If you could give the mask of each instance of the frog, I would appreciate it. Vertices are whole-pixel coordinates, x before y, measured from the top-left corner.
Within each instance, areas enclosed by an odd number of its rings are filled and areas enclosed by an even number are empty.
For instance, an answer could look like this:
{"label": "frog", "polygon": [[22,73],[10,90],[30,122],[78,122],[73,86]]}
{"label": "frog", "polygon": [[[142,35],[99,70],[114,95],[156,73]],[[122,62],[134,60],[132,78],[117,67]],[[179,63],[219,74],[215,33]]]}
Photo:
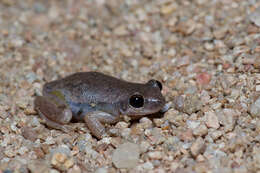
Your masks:
{"label": "frog", "polygon": [[107,124],[114,124],[120,121],[125,116],[131,119],[135,119],[154,114],[162,110],[166,103],[165,99],[162,93],[162,84],[158,80],[152,79],[145,83],[141,83],[131,82],[121,79],[100,72],[92,71],[87,72],[77,72],[66,77],[48,82],[43,85],[42,95],[37,95],[34,101],[35,110],[48,127],[68,132],[69,131],[68,124],[73,121],[79,122],[80,121],[84,122],[92,134],[94,136],[98,139],[102,139],[103,137],[108,136],[105,126]]}

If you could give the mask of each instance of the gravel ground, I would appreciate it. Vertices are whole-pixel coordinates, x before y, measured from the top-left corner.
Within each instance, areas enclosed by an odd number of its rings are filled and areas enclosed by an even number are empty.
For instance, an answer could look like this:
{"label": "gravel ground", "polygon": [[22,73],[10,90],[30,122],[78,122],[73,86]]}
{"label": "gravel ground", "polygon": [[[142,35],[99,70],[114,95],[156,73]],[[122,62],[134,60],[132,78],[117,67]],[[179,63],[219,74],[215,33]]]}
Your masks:
{"label": "gravel ground", "polygon": [[[41,0],[21,0],[17,1],[3,0],[0,3],[0,165],[0,173],[53,173],[64,172],[73,173],[94,172],[98,173],[131,172],[153,172],[162,173],[166,172],[187,173],[193,172],[204,173],[232,172],[237,173],[260,172],[260,4],[260,0],[153,0],[109,0],[65,0],[61,1]],[[92,137],[84,123],[70,123],[72,130],[68,134],[46,127],[33,108],[33,101],[36,95],[40,94],[44,83],[80,71],[98,71],[131,81],[145,82],[152,78],[163,81],[163,93],[171,107],[164,115],[151,118],[145,117],[133,122],[121,121],[114,125],[108,126],[113,136],[98,140]]]}

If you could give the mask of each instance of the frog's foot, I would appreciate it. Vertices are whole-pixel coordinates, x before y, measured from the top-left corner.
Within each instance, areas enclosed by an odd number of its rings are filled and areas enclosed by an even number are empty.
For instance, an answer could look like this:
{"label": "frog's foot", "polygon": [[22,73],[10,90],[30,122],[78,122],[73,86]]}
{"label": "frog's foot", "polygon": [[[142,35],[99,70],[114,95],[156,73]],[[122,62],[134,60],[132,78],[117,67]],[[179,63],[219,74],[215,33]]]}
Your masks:
{"label": "frog's foot", "polygon": [[118,118],[108,113],[103,112],[99,111],[94,111],[96,112],[91,112],[87,114],[84,116],[84,120],[87,126],[93,135],[99,139],[103,139],[101,138],[106,137],[109,135],[106,132],[104,125],[101,123],[107,123],[109,124],[114,123],[116,122]]}
{"label": "frog's foot", "polygon": [[65,106],[67,105],[56,104],[56,102],[52,102],[52,100],[47,97],[41,96],[37,96],[35,100],[35,109],[38,113],[40,117],[44,120],[47,126],[56,129],[61,130],[67,133],[67,132],[71,130],[67,127],[65,127],[65,123],[66,125],[70,121],[72,117],[72,113],[70,109]]}
{"label": "frog's foot", "polygon": [[44,124],[45,124],[49,127],[55,129],[63,131],[65,133],[67,133],[72,129],[68,128],[68,126],[60,124],[50,120],[43,115],[39,110],[38,112],[39,116],[44,120]]}

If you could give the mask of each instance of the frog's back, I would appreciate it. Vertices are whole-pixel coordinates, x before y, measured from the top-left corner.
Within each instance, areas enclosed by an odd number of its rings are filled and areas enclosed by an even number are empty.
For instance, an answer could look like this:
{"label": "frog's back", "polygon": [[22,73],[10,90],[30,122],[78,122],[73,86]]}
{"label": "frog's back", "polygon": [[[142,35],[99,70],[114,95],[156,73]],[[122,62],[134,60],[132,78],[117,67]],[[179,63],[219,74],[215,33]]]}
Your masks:
{"label": "frog's back", "polygon": [[66,98],[66,100],[79,103],[94,102],[114,103],[124,98],[124,93],[128,93],[129,87],[129,83],[125,81],[97,72],[80,72],[71,75],[62,79],[46,83],[43,89],[43,94],[47,94],[53,91],[57,91],[61,92]]}

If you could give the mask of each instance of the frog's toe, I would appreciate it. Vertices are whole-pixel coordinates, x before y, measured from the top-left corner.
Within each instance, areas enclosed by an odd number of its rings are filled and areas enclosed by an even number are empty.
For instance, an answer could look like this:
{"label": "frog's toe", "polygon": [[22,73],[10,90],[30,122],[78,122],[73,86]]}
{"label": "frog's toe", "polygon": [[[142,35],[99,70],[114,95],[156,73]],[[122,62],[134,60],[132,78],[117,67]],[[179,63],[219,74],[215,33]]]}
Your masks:
{"label": "frog's toe", "polygon": [[73,132],[74,131],[73,127],[72,127],[68,125],[64,125],[59,129],[61,130],[65,133]]}
{"label": "frog's toe", "polygon": [[67,108],[63,110],[61,120],[60,121],[65,124],[69,123],[72,118],[72,113],[70,109],[68,108]]}

